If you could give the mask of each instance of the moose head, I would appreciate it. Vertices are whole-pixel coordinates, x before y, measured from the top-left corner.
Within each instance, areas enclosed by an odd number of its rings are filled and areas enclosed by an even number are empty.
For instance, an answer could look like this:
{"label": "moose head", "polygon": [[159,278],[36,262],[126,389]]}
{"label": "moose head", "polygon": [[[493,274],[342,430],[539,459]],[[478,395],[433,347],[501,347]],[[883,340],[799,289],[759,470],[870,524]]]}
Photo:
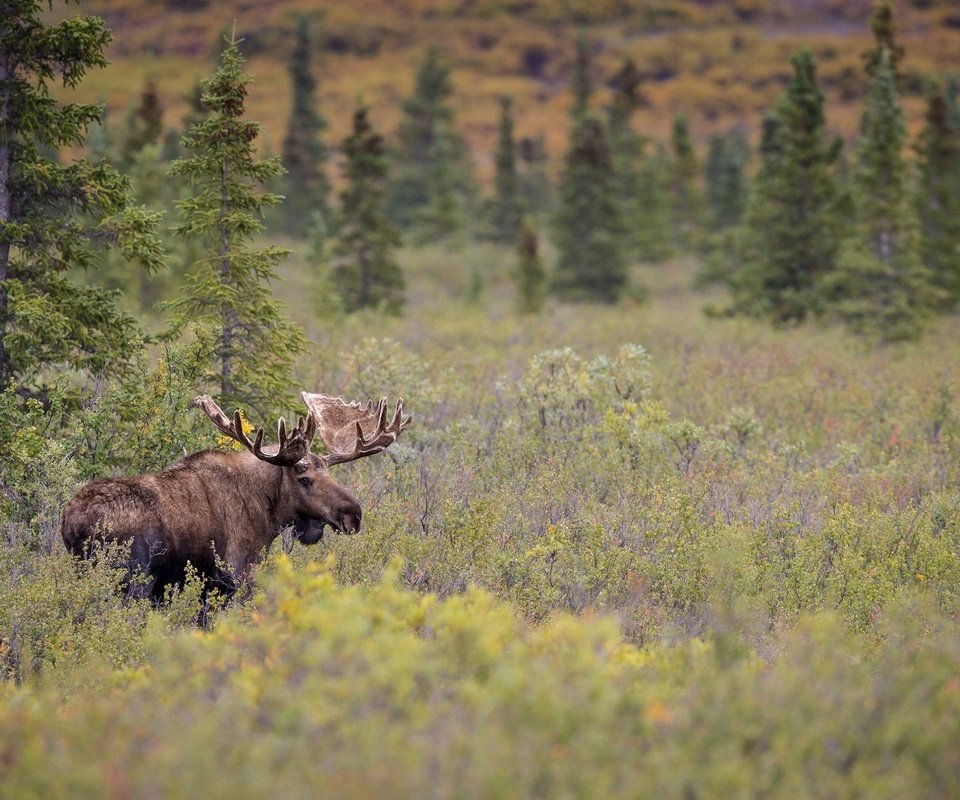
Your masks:
{"label": "moose head", "polygon": [[[243,430],[241,411],[237,409],[231,421],[213,399],[206,395],[196,397],[195,402],[220,431],[241,444],[260,460],[283,468],[283,480],[287,488],[282,494],[292,505],[295,536],[305,544],[317,543],[327,525],[342,533],[360,533],[362,509],[353,495],[330,476],[329,467],[379,453],[391,445],[411,422],[413,417],[403,415],[403,399],[398,399],[392,416],[388,422],[386,397],[381,398],[375,406],[370,400],[365,405],[318,393],[301,392],[309,413],[306,419],[301,417],[292,432],[287,432],[285,421],[281,416],[278,425],[278,445],[275,454],[263,450],[264,428],[258,428],[252,441]],[[320,456],[310,452],[312,443],[318,432],[328,454]]]}

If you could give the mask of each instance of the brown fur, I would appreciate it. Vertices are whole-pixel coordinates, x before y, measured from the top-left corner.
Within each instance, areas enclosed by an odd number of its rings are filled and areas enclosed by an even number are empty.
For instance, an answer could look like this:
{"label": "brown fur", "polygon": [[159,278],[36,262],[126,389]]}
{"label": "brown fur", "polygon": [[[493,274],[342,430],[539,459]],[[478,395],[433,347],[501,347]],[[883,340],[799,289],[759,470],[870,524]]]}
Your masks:
{"label": "brown fur", "polygon": [[[96,542],[131,542],[131,571],[144,573],[146,584],[132,591],[160,599],[167,584],[183,581],[187,561],[208,579],[219,580],[231,588],[234,579],[243,579],[263,551],[268,547],[283,527],[293,524],[296,537],[308,545],[319,541],[326,523],[347,534],[360,531],[361,508],[352,494],[331,479],[325,460],[311,453],[294,466],[284,467],[268,463],[247,452],[204,451],[186,457],[162,472],[126,478],[96,480],[82,487],[62,512],[61,531],[66,548],[78,556],[89,556]],[[218,567],[217,560],[230,571],[227,575]]]}

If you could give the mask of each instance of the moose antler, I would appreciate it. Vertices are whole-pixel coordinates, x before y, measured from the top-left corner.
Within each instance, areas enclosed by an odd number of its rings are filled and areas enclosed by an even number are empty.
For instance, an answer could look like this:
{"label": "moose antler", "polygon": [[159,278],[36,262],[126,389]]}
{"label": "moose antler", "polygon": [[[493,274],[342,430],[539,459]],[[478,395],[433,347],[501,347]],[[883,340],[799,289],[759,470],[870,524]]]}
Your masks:
{"label": "moose antler", "polygon": [[403,399],[398,399],[392,419],[387,423],[386,397],[381,398],[375,407],[371,400],[364,406],[357,402],[347,402],[338,397],[302,392],[302,397],[317,424],[318,431],[329,453],[326,457],[328,465],[343,463],[380,452],[390,446],[413,420],[411,416],[403,417]]}
{"label": "moose antler", "polygon": [[313,414],[308,414],[307,419],[300,418],[296,427],[288,436],[285,421],[281,416],[278,425],[278,451],[273,454],[265,453],[262,448],[264,433],[263,426],[257,429],[254,441],[250,440],[243,430],[241,412],[237,409],[231,422],[219,406],[207,395],[196,396],[194,401],[219,430],[248,449],[259,459],[278,466],[291,466],[304,458],[309,451],[317,429],[317,422]]}

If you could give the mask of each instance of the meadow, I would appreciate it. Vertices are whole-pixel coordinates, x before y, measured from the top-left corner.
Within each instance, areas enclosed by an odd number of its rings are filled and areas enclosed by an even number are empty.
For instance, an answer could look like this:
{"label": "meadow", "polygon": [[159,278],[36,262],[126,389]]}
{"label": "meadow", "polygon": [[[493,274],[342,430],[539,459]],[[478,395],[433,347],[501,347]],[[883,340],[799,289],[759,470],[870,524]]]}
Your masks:
{"label": "meadow", "polygon": [[[296,370],[304,387],[354,398],[402,395],[416,422],[387,454],[336,468],[364,505],[364,533],[353,537],[328,535],[314,548],[278,538],[247,593],[223,607],[214,602],[206,630],[195,627],[199,585],[192,580],[162,608],[122,598],[117,574],[102,563],[77,568],[57,540],[58,510],[83,478],[163,467],[185,451],[214,444],[215,433],[191,407],[191,346],[147,353],[140,395],[120,397],[109,384],[58,434],[42,412],[3,432],[20,490],[0,554],[0,796],[11,797],[477,797],[953,797],[960,789],[960,427],[960,322],[951,316],[920,342],[877,348],[819,323],[779,330],[755,321],[709,319],[701,309],[712,297],[690,288],[697,265],[690,259],[634,267],[630,279],[647,297],[609,306],[549,304],[541,315],[518,316],[509,277],[515,254],[490,244],[402,250],[409,300],[403,317],[316,315],[317,291],[298,253],[286,262],[277,292],[314,342]],[[120,435],[116,418],[135,419],[137,435]]]}
{"label": "meadow", "polygon": [[[758,142],[760,121],[790,81],[790,56],[803,46],[814,52],[827,102],[829,138],[865,139],[867,0],[697,2],[373,0],[341,3],[90,0],[83,13],[102,13],[115,36],[108,67],[85,79],[71,99],[105,101],[111,127],[50,141],[113,160],[141,201],[165,215],[160,234],[170,269],[151,278],[133,272],[127,254],[110,253],[99,272],[75,240],[43,237],[91,222],[44,184],[56,167],[32,146],[44,131],[19,130],[17,191],[40,191],[35,229],[3,219],[3,303],[4,342],[28,364],[0,390],[0,798],[502,798],[958,798],[960,781],[960,317],[944,298],[911,342],[855,336],[821,308],[775,319],[717,316],[729,300],[720,284],[704,285],[719,258],[757,257],[685,203],[710,183],[696,162],[710,135],[736,128]],[[248,422],[273,431],[277,413],[295,420],[300,389],[358,400],[401,397],[415,421],[387,451],[331,469],[363,504],[363,531],[305,546],[286,528],[232,598],[209,592],[195,572],[156,605],[126,592],[123,544],[82,562],[67,554],[58,531],[62,508],[86,480],[160,470],[198,449],[229,446],[192,402],[198,391],[216,393],[215,338],[230,313],[195,324],[196,307],[164,304],[213,263],[227,288],[277,328],[289,317],[309,342],[265,419],[247,407]],[[173,234],[174,203],[190,195],[165,160],[197,77],[209,74],[222,24],[234,14],[252,86],[207,95],[263,123],[258,153],[277,152],[290,108],[289,53],[298,16],[311,13],[335,210],[294,224],[236,189],[216,162],[214,205],[183,213],[222,224],[213,251]],[[513,95],[518,142],[544,136],[546,180],[564,172],[562,154],[593,108],[616,130],[611,75],[628,55],[637,68],[634,151],[614,168],[648,165],[631,188],[664,197],[626,207],[637,230],[663,224],[665,261],[638,264],[639,242],[613,224],[629,273],[607,302],[563,302],[557,279],[563,218],[528,191],[533,159],[513,179],[540,238],[496,245],[491,202],[501,93]],[[428,42],[454,69],[450,113],[476,171],[453,223],[425,237],[434,203],[420,209],[396,254],[406,284],[398,316],[364,308],[348,315],[344,245],[352,225],[342,166],[379,160],[379,139],[342,140],[361,94],[394,162],[404,166],[397,130]],[[897,2],[897,38],[907,49],[895,82],[887,48],[879,68],[911,131],[887,157],[922,201],[924,185],[915,155],[928,78],[957,72],[960,17],[947,0]],[[258,282],[278,263],[271,289],[283,313],[226,270],[229,226],[252,238],[232,245],[289,247],[250,258]],[[553,292],[535,313],[520,313],[518,254],[540,251]],[[77,318],[53,317],[43,270],[64,280],[68,300],[102,280],[117,293],[93,295]],[[576,34],[584,33],[581,65],[598,90],[570,120]],[[138,319],[96,339],[114,299]],[[740,190],[765,167],[760,154],[736,167]],[[48,331],[72,341],[68,355],[40,352]],[[690,120],[691,159],[681,158],[675,118]],[[136,236],[95,219],[94,241]],[[386,171],[370,170],[365,186],[377,205]],[[117,347],[110,363],[99,363],[90,341]],[[257,350],[237,348],[233,369],[249,367]],[[252,212],[249,223],[227,212],[228,199]],[[429,192],[457,186],[436,170]],[[74,12],[57,7],[41,10],[54,22]],[[36,305],[16,294],[33,279]],[[102,191],[95,174],[76,195]],[[282,180],[252,170],[276,189],[289,192]],[[262,361],[282,366],[294,346]],[[135,148],[141,122],[156,128]],[[847,188],[849,160],[835,168]],[[46,108],[46,85],[32,99]]]}

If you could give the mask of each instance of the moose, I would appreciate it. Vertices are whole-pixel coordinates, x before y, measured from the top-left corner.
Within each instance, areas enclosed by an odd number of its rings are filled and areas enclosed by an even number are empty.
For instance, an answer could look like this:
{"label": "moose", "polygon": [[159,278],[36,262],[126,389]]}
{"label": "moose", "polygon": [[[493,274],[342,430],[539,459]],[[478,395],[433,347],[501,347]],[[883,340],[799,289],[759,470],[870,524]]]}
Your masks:
{"label": "moose", "polygon": [[[329,475],[329,467],[381,452],[391,445],[413,420],[403,416],[403,399],[398,399],[392,418],[388,419],[386,398],[363,404],[321,394],[301,392],[309,414],[288,434],[283,417],[279,419],[276,453],[263,450],[264,429],[259,427],[252,442],[244,431],[239,409],[231,421],[209,395],[196,396],[195,402],[220,432],[242,444],[245,450],[230,452],[208,449],[187,456],[160,472],[130,477],[95,480],[83,486],[63,509],[60,532],[67,549],[76,556],[88,557],[105,542],[130,544],[129,573],[138,579],[128,581],[130,595],[162,601],[167,585],[184,582],[188,561],[207,582],[220,585],[230,594],[283,529],[292,525],[293,536],[305,545],[318,543],[328,525],[342,534],[360,533],[362,510],[356,498]],[[328,450],[324,457],[309,452],[317,432]]]}

